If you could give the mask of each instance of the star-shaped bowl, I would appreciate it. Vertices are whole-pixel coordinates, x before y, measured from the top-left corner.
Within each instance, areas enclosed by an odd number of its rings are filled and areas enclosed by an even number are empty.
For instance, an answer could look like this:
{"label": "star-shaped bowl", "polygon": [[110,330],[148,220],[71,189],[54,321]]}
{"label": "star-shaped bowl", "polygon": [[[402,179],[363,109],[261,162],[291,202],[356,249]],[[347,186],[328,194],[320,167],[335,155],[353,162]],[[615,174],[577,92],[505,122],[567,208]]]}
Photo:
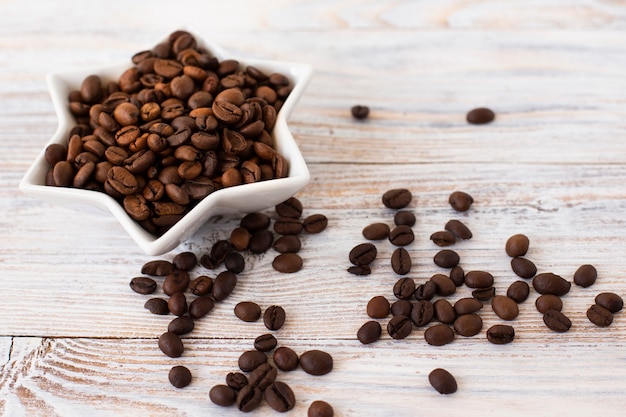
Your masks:
{"label": "star-shaped bowl", "polygon": [[239,61],[242,67],[251,65],[267,74],[280,73],[288,77],[293,89],[278,112],[271,135],[276,149],[288,162],[288,174],[284,177],[218,189],[201,200],[177,222],[161,235],[152,234],[129,216],[120,202],[103,192],[79,188],[50,186],[46,184],[46,176],[51,167],[45,159],[45,150],[51,143],[66,144],[70,130],[76,125],[76,121],[69,109],[68,97],[71,91],[79,90],[82,82],[88,75],[98,74],[103,82],[117,81],[122,73],[133,65],[130,61],[115,65],[80,69],[48,74],[47,80],[54,108],[59,120],[58,128],[50,140],[43,148],[20,182],[20,189],[27,194],[53,204],[65,206],[76,210],[80,213],[109,211],[147,255],[158,255],[171,251],[195,233],[206,221],[215,216],[243,214],[269,208],[291,197],[309,182],[310,176],[306,163],[287,125],[287,119],[301,96],[313,72],[311,65],[289,62],[239,58],[229,55],[218,46],[203,39],[193,32],[198,45],[206,50],[220,61],[233,59]]}

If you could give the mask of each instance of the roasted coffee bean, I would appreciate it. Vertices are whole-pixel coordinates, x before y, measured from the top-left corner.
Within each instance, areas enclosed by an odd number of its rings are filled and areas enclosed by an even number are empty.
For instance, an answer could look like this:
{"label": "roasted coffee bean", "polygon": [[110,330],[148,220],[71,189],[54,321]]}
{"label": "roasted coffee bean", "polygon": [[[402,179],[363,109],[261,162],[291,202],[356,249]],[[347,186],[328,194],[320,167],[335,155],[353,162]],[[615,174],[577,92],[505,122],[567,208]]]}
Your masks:
{"label": "roasted coffee bean", "polygon": [[272,263],[273,268],[278,272],[287,273],[293,273],[297,272],[301,270],[303,266],[303,260],[298,254],[294,253],[284,253],[275,257]]}
{"label": "roasted coffee bean", "polygon": [[495,118],[495,113],[491,109],[482,107],[480,108],[476,108],[471,110],[467,113],[466,118],[467,122],[471,124],[486,124],[492,122]]}
{"label": "roasted coffee bean", "polygon": [[519,308],[517,303],[512,299],[507,296],[499,295],[495,295],[492,300],[492,308],[495,313],[499,317],[504,320],[513,320],[518,316],[519,312]]}
{"label": "roasted coffee bean", "polygon": [[226,380],[226,385],[236,391],[238,391],[248,384],[248,377],[244,374],[240,372],[231,372],[226,375],[225,382]]}
{"label": "roasted coffee bean", "polygon": [[251,236],[250,232],[246,229],[242,227],[237,227],[231,231],[230,237],[230,241],[234,249],[239,251],[243,251],[247,249],[250,242]]}
{"label": "roasted coffee bean", "polygon": [[269,386],[268,386],[264,393],[265,400],[270,407],[275,410],[281,412],[285,412],[294,408],[296,401],[295,395],[293,391],[286,383],[279,381],[275,381]]}
{"label": "roasted coffee bean", "polygon": [[449,325],[445,324],[435,324],[424,331],[424,337],[427,343],[434,346],[442,346],[451,343],[454,339],[454,332]]}
{"label": "roasted coffee bean", "polygon": [[158,341],[158,345],[161,351],[166,355],[173,358],[176,358],[181,356],[184,350],[183,342],[177,334],[168,331],[164,333],[160,336]]}
{"label": "roasted coffee bean", "polygon": [[460,258],[457,252],[448,249],[444,249],[436,253],[432,261],[438,266],[445,268],[452,268],[458,265]]}
{"label": "roasted coffee bean", "polygon": [[595,303],[605,308],[612,313],[616,313],[622,310],[624,303],[622,298],[618,295],[614,293],[608,292],[604,292],[599,294],[595,297]]}
{"label": "roasted coffee bean", "polygon": [[250,232],[255,232],[255,231],[268,228],[270,224],[270,219],[268,215],[264,213],[258,212],[254,212],[245,215],[240,221],[240,226],[244,228]]}
{"label": "roasted coffee bean", "polygon": [[334,417],[334,410],[330,404],[324,401],[320,400],[314,400],[310,405],[307,412],[307,417]]}
{"label": "roasted coffee bean", "polygon": [[274,305],[267,307],[263,314],[263,318],[264,324],[266,328],[273,331],[278,330],[283,326],[286,319],[286,314],[284,309],[281,306]]}
{"label": "roasted coffee bean", "polygon": [[305,352],[300,355],[299,362],[301,368],[307,373],[311,375],[319,376],[327,374],[332,371],[333,365],[333,359],[331,355],[324,351],[314,349]]}
{"label": "roasted coffee bean", "polygon": [[292,197],[275,206],[275,210],[278,216],[285,217],[289,217],[297,219],[301,217],[303,209],[302,203],[296,197]]}
{"label": "roasted coffee bean", "polygon": [[215,301],[221,301],[227,298],[231,294],[235,287],[237,283],[237,275],[229,271],[223,271],[217,275],[213,282],[212,291],[212,295]]}
{"label": "roasted coffee bean", "polygon": [[234,308],[234,313],[236,317],[243,321],[248,322],[252,322],[256,321],[260,318],[261,314],[261,307],[256,303],[249,301],[243,301],[236,304]]}
{"label": "roasted coffee bean", "polygon": [[370,111],[368,106],[362,105],[355,105],[351,107],[351,113],[353,117],[354,118],[359,120],[366,119],[368,116]]}
{"label": "roasted coffee bean", "polygon": [[236,404],[238,409],[243,412],[250,412],[257,408],[261,404],[263,397],[262,391],[258,387],[251,385],[246,385],[237,393],[236,398]]}
{"label": "roasted coffee bean", "polygon": [[536,308],[540,313],[545,314],[548,310],[552,310],[561,311],[563,306],[563,303],[561,298],[555,295],[551,294],[545,294],[539,296],[535,301]]}
{"label": "roasted coffee bean", "polygon": [[509,325],[500,324],[494,325],[489,328],[486,333],[487,339],[490,343],[495,344],[506,344],[510,343],[514,340],[515,336],[515,332],[513,327]]}
{"label": "roasted coffee bean", "polygon": [[237,396],[235,390],[227,385],[219,384],[212,387],[209,392],[209,397],[212,402],[217,405],[221,406],[226,407],[230,406],[234,404]]}
{"label": "roasted coffee bean", "polygon": [[444,298],[440,298],[433,303],[434,315],[435,318],[442,323],[451,324],[455,321],[456,317],[456,312],[453,306],[448,300]]}
{"label": "roasted coffee bean", "polygon": [[390,231],[390,227],[385,223],[372,223],[364,228],[362,231],[362,235],[369,240],[378,240],[387,239],[389,235]]}
{"label": "roasted coffee bean", "polygon": [[378,319],[385,318],[389,315],[390,309],[390,304],[386,297],[381,295],[372,297],[368,302],[366,308],[367,315],[372,318],[376,318]]}
{"label": "roasted coffee bean", "polygon": [[482,330],[483,324],[482,320],[480,316],[474,313],[470,313],[457,317],[453,324],[455,331],[462,336],[467,337],[471,337],[477,335]]}
{"label": "roasted coffee bean", "polygon": [[462,298],[457,300],[454,304],[454,309],[458,316],[468,314],[475,313],[483,308],[483,303],[477,299],[472,297]]}
{"label": "roasted coffee bean", "polygon": [[202,275],[197,277],[190,283],[189,288],[192,294],[200,296],[201,295],[206,295],[211,293],[213,285],[213,279],[207,276]]}
{"label": "roasted coffee bean", "polygon": [[486,271],[474,270],[475,271],[470,271],[465,274],[465,284],[470,288],[480,288],[482,289],[491,287],[494,283],[494,278],[492,274]]}
{"label": "roasted coffee bean", "polygon": [[595,283],[598,274],[596,268],[592,265],[586,264],[580,266],[576,271],[573,276],[573,280],[575,284],[584,288],[588,287]]}
{"label": "roasted coffee bean", "polygon": [[411,321],[417,326],[420,327],[424,326],[431,322],[434,316],[434,309],[433,305],[430,301],[424,300],[420,300],[412,306],[410,314]]}
{"label": "roasted coffee bean", "polygon": [[571,283],[560,276],[549,272],[537,274],[533,279],[532,284],[534,289],[540,294],[553,294],[558,296],[562,296],[568,293],[571,287]]}
{"label": "roasted coffee bean", "polygon": [[168,326],[168,331],[176,334],[181,335],[189,333],[193,330],[195,326],[194,322],[192,318],[188,316],[180,316],[171,321]]}
{"label": "roasted coffee bean", "polygon": [[429,301],[435,296],[436,292],[436,286],[432,281],[428,281],[424,283],[417,286],[415,290],[414,297],[417,301],[425,300]]}
{"label": "roasted coffee bean", "polygon": [[411,259],[410,255],[408,251],[402,247],[398,247],[400,248],[396,248],[392,254],[391,261],[391,265],[392,269],[396,274],[401,275],[405,275],[409,273],[411,269]]}
{"label": "roasted coffee bean", "polygon": [[269,334],[264,334],[259,336],[255,338],[254,345],[255,349],[260,350],[258,351],[266,352],[270,351],[276,347],[277,343],[277,339],[273,335],[268,333]]}
{"label": "roasted coffee bean", "polygon": [[180,270],[189,271],[194,268],[197,264],[197,260],[196,255],[192,252],[186,251],[188,252],[182,252],[178,254],[173,258],[172,263],[176,269]]}
{"label": "roasted coffee bean", "polygon": [[401,226],[397,226],[390,231],[388,239],[393,245],[398,246],[406,246],[410,244],[414,241],[414,233],[410,226],[402,225]]}
{"label": "roasted coffee bean", "polygon": [[214,305],[213,299],[206,295],[204,296],[200,296],[194,299],[189,305],[188,311],[190,316],[194,319],[198,319],[203,317],[207,314],[213,309]]}
{"label": "roasted coffee bean", "polygon": [[170,313],[167,300],[160,298],[154,298],[148,299],[143,306],[153,314],[160,315],[166,315]]}
{"label": "roasted coffee bean", "polygon": [[366,322],[361,326],[357,332],[357,339],[363,344],[370,344],[376,342],[380,337],[382,333],[382,328],[379,322],[374,320],[371,320]]}
{"label": "roasted coffee bean", "polygon": [[133,277],[130,282],[130,287],[134,292],[145,295],[154,293],[157,289],[157,285],[156,281],[148,277]]}
{"label": "roasted coffee bean", "polygon": [[166,276],[174,272],[175,268],[171,262],[164,260],[154,260],[146,263],[142,266],[141,273],[156,276]]}
{"label": "roasted coffee bean", "polygon": [[449,276],[456,286],[458,287],[462,286],[465,282],[465,273],[462,267],[458,265],[457,265],[450,270],[450,274]]}
{"label": "roasted coffee bean", "polygon": [[82,82],[80,90],[80,95],[82,99],[85,103],[94,103],[98,101],[101,97],[102,93],[102,81],[98,75],[93,74],[86,77]]}
{"label": "roasted coffee bean", "polygon": [[457,391],[457,383],[454,377],[451,373],[444,369],[440,368],[437,368],[429,373],[428,378],[431,386],[441,394],[451,394]]}
{"label": "roasted coffee bean", "polygon": [[390,311],[393,316],[400,315],[410,316],[412,311],[413,305],[409,300],[399,299],[392,303],[390,307]]}
{"label": "roasted coffee bean", "polygon": [[566,315],[559,311],[555,310],[549,310],[544,313],[543,320],[546,326],[552,330],[558,332],[565,332],[570,329],[572,324],[570,320]]}
{"label": "roasted coffee bean", "polygon": [[594,324],[601,327],[606,327],[610,325],[613,321],[613,314],[607,309],[597,304],[592,304],[588,309],[586,313],[587,318]]}
{"label": "roasted coffee bean", "polygon": [[405,225],[410,227],[414,226],[416,222],[416,218],[413,212],[402,210],[395,213],[394,218],[394,223],[396,226]]}
{"label": "roasted coffee bean", "polygon": [[326,229],[328,224],[328,220],[326,216],[322,214],[313,214],[304,219],[303,224],[304,230],[308,233],[314,234],[315,233],[319,233]]}
{"label": "roasted coffee bean", "polygon": [[411,192],[407,189],[401,188],[396,189],[392,189],[385,192],[382,197],[382,202],[385,207],[392,209],[401,209],[407,206],[411,202],[412,198]]}
{"label": "roasted coffee bean", "polygon": [[282,253],[296,253],[300,251],[301,247],[301,242],[299,238],[295,235],[285,235],[280,237],[274,242],[273,247],[277,252]]}
{"label": "roasted coffee bean", "polygon": [[224,260],[228,254],[232,253],[233,249],[232,244],[228,240],[224,239],[220,239],[213,243],[210,253],[210,257],[216,266],[222,264]]}
{"label": "roasted coffee bean", "polygon": [[389,335],[394,339],[403,339],[407,337],[411,333],[413,326],[410,318],[406,316],[402,315],[397,315],[390,319],[387,325],[387,331]]}
{"label": "roasted coffee bean", "polygon": [[471,231],[465,224],[460,221],[455,219],[450,219],[446,224],[444,228],[455,236],[461,239],[466,240],[470,239],[474,236]]}
{"label": "roasted coffee bean", "polygon": [[534,277],[537,272],[537,268],[533,262],[526,258],[517,256],[511,259],[511,267],[514,273],[520,277],[528,279]]}
{"label": "roasted coffee bean", "polygon": [[430,239],[436,245],[442,247],[446,247],[452,245],[456,242],[456,238],[454,234],[446,230],[440,231],[431,234]]}
{"label": "roasted coffee bean", "polygon": [[415,290],[415,283],[412,278],[404,277],[406,278],[401,278],[394,283],[393,292],[397,299],[407,299],[411,298],[414,294]]}
{"label": "roasted coffee bean", "polygon": [[289,217],[279,217],[274,223],[274,231],[279,234],[284,235],[296,235],[300,233],[303,229],[303,224],[300,220]]}
{"label": "roasted coffee bean", "polygon": [[449,296],[455,293],[457,286],[451,278],[443,274],[434,274],[429,280],[434,283],[436,287],[436,294],[442,296]]}
{"label": "roasted coffee bean", "polygon": [[277,368],[283,371],[290,371],[294,370],[298,367],[299,363],[299,358],[296,352],[292,349],[286,346],[281,346],[276,349],[273,354],[273,361]]}
{"label": "roasted coffee bean", "polygon": [[478,300],[483,301],[487,301],[491,299],[495,296],[496,292],[494,287],[489,287],[487,288],[480,288],[473,291],[472,292],[472,297],[476,298]]}
{"label": "roasted coffee bean", "polygon": [[171,295],[168,301],[168,309],[173,315],[180,316],[184,315],[187,311],[188,307],[186,297],[183,292],[178,292]]}
{"label": "roasted coffee bean", "polygon": [[187,386],[191,383],[192,378],[192,374],[188,368],[184,366],[179,365],[171,368],[168,375],[168,379],[173,386],[177,388],[183,388]]}
{"label": "roasted coffee bean", "polygon": [[263,352],[256,350],[249,350],[244,352],[239,356],[238,363],[239,368],[244,372],[251,372],[255,369],[260,365],[267,362],[267,355]]}
{"label": "roasted coffee bean", "polygon": [[263,229],[252,232],[249,242],[248,248],[252,253],[257,254],[264,253],[271,248],[274,238],[272,232],[266,229]]}
{"label": "roasted coffee bean", "polygon": [[352,274],[357,275],[363,276],[371,274],[371,269],[368,265],[365,265],[361,266],[352,266],[347,268],[347,271]]}
{"label": "roasted coffee bean", "polygon": [[505,250],[507,254],[511,257],[520,257],[526,255],[529,247],[529,239],[526,235],[522,234],[515,234],[508,238],[505,245]]}
{"label": "roasted coffee bean", "polygon": [[268,363],[263,363],[254,369],[250,374],[248,380],[250,385],[253,385],[259,387],[259,389],[264,390],[269,386],[276,380],[277,374],[277,369],[273,366]]}
{"label": "roasted coffee bean", "polygon": [[107,183],[117,192],[124,196],[134,194],[139,191],[139,184],[136,177],[128,170],[126,168],[118,166],[114,166],[109,171],[107,175]]}
{"label": "roasted coffee bean", "polygon": [[224,265],[228,271],[233,272],[231,273],[237,274],[243,272],[245,268],[245,259],[240,253],[236,252],[230,252],[224,259]]}
{"label": "roasted coffee bean", "polygon": [[473,203],[473,197],[465,192],[461,191],[455,191],[450,194],[448,201],[454,210],[461,212],[465,212],[470,208]]}
{"label": "roasted coffee bean", "polygon": [[349,254],[349,259],[352,264],[359,266],[367,265],[371,264],[377,255],[377,247],[370,243],[363,243],[359,244],[352,249]]}
{"label": "roasted coffee bean", "polygon": [[508,287],[507,292],[507,296],[512,299],[518,304],[524,302],[528,297],[530,292],[530,288],[526,281],[515,281]]}
{"label": "roasted coffee bean", "polygon": [[190,283],[190,279],[189,274],[185,271],[179,270],[175,270],[166,276],[165,280],[163,282],[163,292],[170,296],[175,293],[180,292],[184,292],[188,287]]}

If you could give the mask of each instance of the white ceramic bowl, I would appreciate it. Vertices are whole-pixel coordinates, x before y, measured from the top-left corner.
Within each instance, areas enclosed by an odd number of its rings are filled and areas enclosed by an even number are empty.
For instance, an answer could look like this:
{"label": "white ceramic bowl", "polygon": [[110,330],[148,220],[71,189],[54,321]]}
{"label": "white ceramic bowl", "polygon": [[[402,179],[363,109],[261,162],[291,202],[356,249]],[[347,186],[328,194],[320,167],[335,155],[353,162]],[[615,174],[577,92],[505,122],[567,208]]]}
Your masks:
{"label": "white ceramic bowl", "polygon": [[105,193],[75,188],[46,186],[45,179],[49,166],[44,157],[45,148],[52,143],[67,144],[67,134],[76,123],[68,108],[68,96],[70,91],[79,89],[84,78],[91,74],[98,74],[104,81],[117,80],[122,73],[132,65],[131,61],[111,66],[79,69],[70,71],[48,74],[47,79],[53,105],[59,119],[59,125],[54,135],[44,147],[21,181],[20,189],[27,194],[48,202],[72,208],[80,212],[109,211],[147,255],[159,255],[172,250],[192,235],[209,219],[218,215],[236,215],[270,208],[292,196],[308,183],[310,175],[303,157],[287,125],[287,119],[301,95],[312,74],[312,66],[290,62],[258,60],[235,57],[225,53],[220,47],[204,40],[196,33],[190,31],[199,45],[205,48],[220,60],[227,59],[237,59],[243,65],[252,65],[268,73],[282,73],[291,79],[293,90],[278,113],[272,135],[277,150],[289,162],[289,175],[284,178],[225,188],[214,192],[203,199],[179,221],[161,236],[152,235],[130,217],[119,203]]}

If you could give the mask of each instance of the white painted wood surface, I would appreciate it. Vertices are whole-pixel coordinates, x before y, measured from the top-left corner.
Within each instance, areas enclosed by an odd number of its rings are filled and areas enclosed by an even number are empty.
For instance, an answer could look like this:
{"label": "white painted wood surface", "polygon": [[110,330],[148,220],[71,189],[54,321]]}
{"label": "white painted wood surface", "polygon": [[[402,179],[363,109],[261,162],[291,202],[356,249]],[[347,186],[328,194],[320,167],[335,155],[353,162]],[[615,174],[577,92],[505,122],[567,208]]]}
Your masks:
{"label": "white painted wood surface", "polygon": [[[335,368],[329,375],[314,378],[300,370],[280,375],[296,392],[297,406],[289,415],[303,416],[311,401],[320,398],[333,404],[337,416],[426,415],[622,415],[626,400],[626,317],[620,312],[608,329],[591,325],[583,313],[600,291],[626,295],[626,2],[613,0],[501,1],[282,1],[179,2],[180,8],[171,11],[171,2],[154,0],[151,4],[115,1],[93,3],[4,0],[0,5],[0,211],[0,414],[8,416],[228,416],[240,413],[234,408],[220,408],[208,401],[208,390],[236,368],[237,358],[265,330],[262,323],[243,323],[233,316],[232,307],[242,299],[285,306],[289,319],[276,338],[299,352],[319,347],[335,356]],[[161,354],[155,341],[171,318],[152,316],[142,307],[146,297],[130,292],[128,283],[147,259],[109,216],[85,215],[36,201],[18,192],[18,181],[57,126],[43,75],[53,70],[125,60],[178,27],[190,27],[240,56],[311,62],[317,72],[289,122],[312,172],[312,183],[298,194],[308,214],[323,213],[330,219],[326,232],[304,237],[305,269],[294,275],[280,275],[271,270],[272,253],[250,257],[234,294],[214,309],[185,341],[185,355],[175,361]],[[493,346],[481,335],[437,348],[427,345],[419,328],[402,342],[385,335],[377,344],[361,346],[354,334],[366,319],[365,304],[374,294],[393,298],[391,287],[397,278],[388,267],[392,246],[381,242],[373,275],[359,278],[346,273],[348,251],[363,240],[360,229],[374,221],[391,222],[392,212],[382,207],[379,196],[390,187],[410,188],[415,198],[410,208],[417,214],[416,240],[409,248],[415,262],[410,276],[421,282],[440,270],[431,263],[437,248],[427,238],[450,218],[460,218],[473,229],[474,239],[456,244],[464,269],[485,269],[494,273],[500,294],[515,280],[502,246],[510,234],[525,233],[532,239],[529,256],[541,269],[570,277],[582,263],[593,263],[599,270],[599,282],[587,289],[575,287],[563,300],[574,325],[568,334],[547,331],[533,305],[536,294],[532,292],[514,323],[518,336],[511,346]],[[214,240],[225,237],[239,220],[227,219],[203,226],[198,235],[164,258],[183,250],[206,251]],[[428,385],[427,374],[435,367],[447,367],[457,378],[460,390],[452,396],[440,396]],[[498,113],[495,124],[470,127],[464,122],[465,111],[486,104]],[[167,371],[175,364],[186,364],[195,376],[191,386],[178,391],[167,382]],[[477,201],[468,213],[455,213],[446,202],[454,189],[468,190]],[[357,102],[371,106],[371,117],[365,122],[352,121],[348,109]],[[483,310],[484,328],[500,322],[487,304]],[[253,415],[276,415],[266,404]],[[451,299],[469,295],[469,289],[462,288]]]}

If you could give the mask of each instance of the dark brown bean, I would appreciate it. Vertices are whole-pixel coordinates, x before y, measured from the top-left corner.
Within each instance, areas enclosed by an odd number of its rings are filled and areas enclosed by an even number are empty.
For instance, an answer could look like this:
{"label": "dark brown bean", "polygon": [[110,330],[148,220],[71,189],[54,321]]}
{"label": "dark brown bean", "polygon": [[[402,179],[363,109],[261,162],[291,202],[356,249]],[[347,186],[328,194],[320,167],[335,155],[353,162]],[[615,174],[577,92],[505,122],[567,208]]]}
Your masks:
{"label": "dark brown bean", "polygon": [[510,343],[514,340],[515,336],[515,332],[513,327],[509,325],[498,324],[490,327],[487,331],[486,335],[489,342],[493,344],[506,344]]}
{"label": "dark brown bean", "polygon": [[580,266],[576,271],[573,276],[573,280],[575,284],[584,288],[588,287],[594,284],[597,278],[598,274],[596,268],[592,265],[586,264]]}
{"label": "dark brown bean", "polygon": [[212,387],[209,392],[209,397],[211,401],[215,404],[220,406],[227,407],[233,405],[237,396],[235,390],[227,385],[219,384]]}
{"label": "dark brown bean", "polygon": [[188,311],[190,316],[194,319],[198,319],[203,317],[207,314],[213,309],[214,305],[213,299],[206,295],[204,296],[200,296],[194,299],[189,305]]}
{"label": "dark brown bean", "polygon": [[397,226],[389,232],[389,236],[388,238],[391,243],[396,246],[406,246],[410,244],[414,241],[414,233],[411,227],[404,225],[400,225],[402,226]]}
{"label": "dark brown bean", "polygon": [[179,270],[175,270],[167,275],[163,283],[163,292],[170,296],[175,293],[180,292],[185,292],[188,287],[190,283],[190,279],[189,274],[185,271]]}
{"label": "dark brown bean", "polygon": [[328,220],[326,216],[318,213],[319,214],[314,214],[309,216],[304,219],[303,224],[304,230],[308,233],[319,233],[325,230],[328,224]]}
{"label": "dark brown bean", "polygon": [[390,336],[394,339],[403,339],[407,337],[411,333],[413,326],[410,318],[406,316],[402,315],[397,315],[390,319],[387,325],[387,331]]}
{"label": "dark brown bean", "polygon": [[450,219],[446,224],[444,228],[453,234],[460,239],[467,240],[472,239],[473,235],[471,231],[465,224],[460,221],[456,219]]}
{"label": "dark brown bean", "polygon": [[605,292],[598,294],[595,298],[595,303],[607,309],[612,313],[616,313],[622,310],[624,303],[622,298],[618,295],[614,293],[610,292]]}
{"label": "dark brown bean", "polygon": [[436,294],[442,296],[446,297],[451,295],[455,293],[457,288],[456,284],[452,280],[451,278],[443,274],[434,274],[429,280],[434,283],[436,287]]}
{"label": "dark brown bean", "polygon": [[475,313],[483,308],[483,303],[479,300],[475,298],[471,297],[462,298],[457,300],[454,304],[454,308],[457,314],[457,315],[461,315]]}
{"label": "dark brown bean", "polygon": [[480,316],[476,314],[472,313],[471,314],[467,314],[457,317],[453,324],[455,331],[462,336],[467,337],[471,337],[476,335],[481,332],[483,326],[483,322]]}
{"label": "dark brown bean", "polygon": [[181,335],[189,333],[193,330],[195,326],[194,322],[192,318],[188,316],[182,316],[176,318],[169,323],[168,327],[168,331],[176,334]]}
{"label": "dark brown bean", "polygon": [[246,385],[237,393],[236,398],[236,404],[238,409],[243,412],[250,412],[257,408],[261,404],[263,397],[262,391],[258,387],[251,385]]}
{"label": "dark brown bean", "polygon": [[180,365],[171,368],[168,374],[168,378],[170,382],[174,387],[179,388],[183,388],[189,385],[192,379],[192,375],[190,371],[187,367]]}
{"label": "dark brown bean", "polygon": [[296,197],[292,197],[275,206],[275,210],[278,216],[285,217],[289,217],[298,219],[302,215],[303,207],[301,202]]}
{"label": "dark brown bean", "polygon": [[495,113],[491,109],[482,107],[480,108],[476,108],[471,110],[467,113],[466,118],[467,122],[471,124],[486,124],[492,122],[495,118]]}
{"label": "dark brown bean", "polygon": [[241,301],[235,305],[234,309],[234,313],[236,317],[243,321],[248,322],[253,322],[258,320],[261,316],[261,307],[256,303],[249,301]]}
{"label": "dark brown bean", "polygon": [[552,330],[558,332],[565,332],[569,330],[572,324],[570,320],[566,315],[559,311],[555,310],[549,310],[544,313],[543,320],[546,326]]}
{"label": "dark brown bean", "polygon": [[415,283],[413,279],[408,277],[404,277],[406,278],[401,278],[394,283],[393,292],[397,299],[407,299],[411,298],[414,294],[415,290]]}
{"label": "dark brown bean", "polygon": [[428,378],[431,385],[436,390],[441,394],[451,394],[457,391],[457,383],[453,375],[446,370],[441,368],[437,368],[430,372]]}
{"label": "dark brown bean", "polygon": [[405,275],[409,273],[411,269],[412,263],[410,255],[408,251],[404,247],[399,247],[394,250],[391,257],[391,265],[392,269],[396,274],[401,275]]}
{"label": "dark brown bean", "polygon": [[281,346],[274,351],[273,358],[274,363],[277,368],[283,371],[290,371],[295,370],[298,366],[299,362],[299,358],[296,352],[292,349],[286,346]]}
{"label": "dark brown bean", "polygon": [[170,262],[165,260],[154,260],[146,263],[142,266],[141,273],[156,276],[166,276],[172,273],[175,269],[174,265]]}
{"label": "dark brown bean", "polygon": [[148,310],[153,314],[160,315],[166,315],[170,313],[167,300],[160,298],[150,298],[145,302],[144,307]]}
{"label": "dark brown bean", "polygon": [[369,240],[378,240],[387,239],[389,235],[390,231],[390,227],[385,223],[372,223],[364,228],[362,231],[362,235]]}
{"label": "dark brown bean", "polygon": [[319,376],[327,374],[333,370],[333,359],[331,355],[324,351],[314,349],[302,353],[299,360],[300,366],[305,372],[311,375]]}
{"label": "dark brown bean", "polygon": [[507,296],[499,295],[495,295],[492,300],[492,308],[495,313],[499,317],[504,320],[513,320],[518,316],[519,312],[519,308],[517,303],[512,299]]}
{"label": "dark brown bean", "polygon": [[254,345],[255,349],[260,350],[258,351],[266,352],[270,351],[276,347],[277,343],[277,339],[271,334],[267,333],[259,336],[255,338]]}
{"label": "dark brown bean", "polygon": [[470,208],[474,201],[472,196],[465,192],[461,191],[455,191],[450,194],[448,201],[454,210],[461,212],[465,212]]}
{"label": "dark brown bean", "polygon": [[130,287],[134,292],[145,295],[154,293],[157,289],[157,285],[156,281],[151,278],[147,277],[133,277],[130,282]]}
{"label": "dark brown bean", "polygon": [[378,340],[382,333],[382,328],[379,322],[374,320],[371,320],[366,322],[361,326],[357,332],[357,339],[363,344],[370,344]]}
{"label": "dark brown bean", "polygon": [[411,310],[410,316],[411,320],[415,325],[419,327],[424,326],[431,322],[433,318],[435,313],[433,305],[430,301],[425,300],[421,300],[414,304]]}
{"label": "dark brown bean", "polygon": [[264,393],[264,397],[267,404],[273,409],[279,412],[286,412],[294,408],[296,401],[295,395],[292,389],[285,383],[281,381],[275,381],[269,386],[268,386]]}
{"label": "dark brown bean", "polygon": [[492,274],[486,271],[475,270],[473,271],[468,271],[465,275],[465,284],[470,288],[477,288],[482,289],[491,287],[494,283],[494,278]]}
{"label": "dark brown bean", "polygon": [[263,315],[263,319],[265,327],[270,330],[278,330],[284,325],[286,318],[286,314],[284,309],[281,306],[274,305],[267,307]]}
{"label": "dark brown bean", "polygon": [[444,249],[436,253],[432,261],[438,266],[445,268],[452,268],[458,265],[460,258],[457,252],[448,249]]}
{"label": "dark brown bean", "polygon": [[371,298],[368,302],[366,308],[367,315],[372,318],[376,318],[378,319],[385,318],[389,315],[390,309],[390,304],[386,297],[379,295]]}
{"label": "dark brown bean", "polygon": [[602,327],[606,327],[610,325],[613,321],[613,315],[610,311],[603,307],[597,304],[592,304],[588,309],[586,313],[587,318],[593,323],[598,326]]}
{"label": "dark brown bean", "polygon": [[515,234],[508,238],[505,245],[505,250],[507,254],[511,257],[520,257],[526,255],[529,247],[529,239],[526,235],[522,234]]}
{"label": "dark brown bean", "polygon": [[392,189],[385,192],[382,197],[382,202],[387,208],[396,209],[401,209],[407,206],[411,202],[412,198],[412,194],[408,189],[402,188]]}
{"label": "dark brown bean", "polygon": [[535,302],[536,309],[541,313],[544,314],[549,310],[562,311],[563,303],[560,297],[552,294],[546,294],[538,296]]}
{"label": "dark brown bean", "polygon": [[250,385],[258,386],[260,390],[264,390],[272,384],[276,380],[277,374],[277,369],[273,366],[268,363],[262,363],[253,370],[250,374],[248,380]]}
{"label": "dark brown bean", "polygon": [[537,268],[533,262],[526,258],[517,256],[511,259],[511,267],[514,273],[520,277],[528,279],[534,277],[537,272]]}
{"label": "dark brown bean", "polygon": [[440,231],[431,234],[430,239],[434,244],[440,247],[445,247],[450,246],[456,243],[456,238],[454,234],[446,230]]}
{"label": "dark brown bean", "polygon": [[238,365],[242,372],[251,372],[255,369],[262,364],[266,363],[268,359],[266,353],[256,350],[249,350],[244,352],[239,356],[238,361]]}
{"label": "dark brown bean", "polygon": [[434,316],[439,322],[447,324],[451,324],[455,321],[456,317],[456,312],[453,306],[446,298],[441,298],[436,300],[433,304],[434,312]]}
{"label": "dark brown bean", "polygon": [[181,356],[184,350],[184,347],[182,341],[178,335],[170,331],[164,333],[160,336],[158,341],[158,345],[161,351],[166,355],[173,358],[176,358]]}
{"label": "dark brown bean", "polygon": [[351,263],[358,266],[367,265],[371,264],[377,255],[377,247],[370,243],[363,243],[359,244],[352,249],[349,254],[349,259]]}
{"label": "dark brown bean", "polygon": [[442,346],[451,343],[454,339],[454,332],[451,327],[446,324],[435,324],[424,331],[424,337],[427,343],[434,346]]}
{"label": "dark brown bean", "polygon": [[294,253],[282,253],[274,258],[272,265],[275,270],[282,273],[293,273],[297,272],[301,270],[303,266],[303,260],[298,254]]}
{"label": "dark brown bean", "polygon": [[532,283],[534,289],[540,294],[553,294],[558,296],[562,296],[568,293],[571,287],[571,283],[560,276],[553,273],[548,272],[538,274],[533,278]]}
{"label": "dark brown bean", "polygon": [[512,299],[518,304],[524,302],[528,297],[530,292],[530,288],[527,282],[518,280],[514,282],[508,287],[507,292],[507,296]]}

